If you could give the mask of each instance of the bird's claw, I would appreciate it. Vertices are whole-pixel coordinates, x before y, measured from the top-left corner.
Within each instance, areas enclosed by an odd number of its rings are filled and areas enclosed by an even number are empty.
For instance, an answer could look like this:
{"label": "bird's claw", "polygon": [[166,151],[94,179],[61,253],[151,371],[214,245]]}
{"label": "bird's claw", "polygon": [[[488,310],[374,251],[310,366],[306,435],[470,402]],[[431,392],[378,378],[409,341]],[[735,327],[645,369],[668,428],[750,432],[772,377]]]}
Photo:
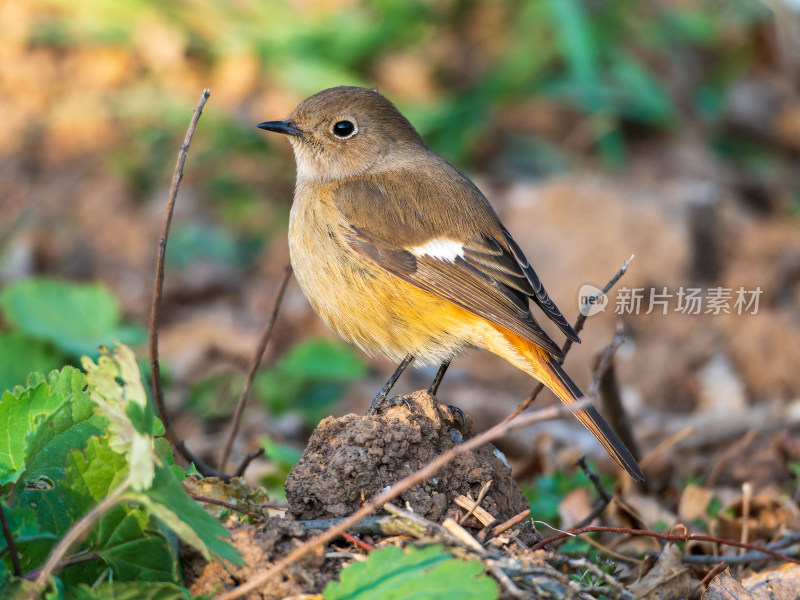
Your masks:
{"label": "bird's claw", "polygon": [[447,405],[447,407],[453,417],[457,414],[460,416],[462,424],[462,428],[466,426],[466,421],[464,412],[458,407],[453,405]]}
{"label": "bird's claw", "polygon": [[382,411],[403,404],[411,411],[412,409],[410,404],[406,398],[402,396],[398,396],[388,399],[384,396],[378,395],[373,399],[369,408],[366,413],[367,416],[372,416],[378,414]]}

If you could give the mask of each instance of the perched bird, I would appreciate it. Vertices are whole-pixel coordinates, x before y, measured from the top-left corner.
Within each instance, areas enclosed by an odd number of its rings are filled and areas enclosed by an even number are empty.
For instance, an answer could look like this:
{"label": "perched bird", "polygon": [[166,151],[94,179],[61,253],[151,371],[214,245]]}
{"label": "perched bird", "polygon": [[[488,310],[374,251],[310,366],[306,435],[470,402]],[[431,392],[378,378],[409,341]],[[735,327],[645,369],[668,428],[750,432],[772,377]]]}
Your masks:
{"label": "perched bird", "polygon": [[[431,149],[397,108],[377,91],[355,87],[335,87],[305,99],[286,120],[261,123],[260,128],[289,136],[297,164],[297,181],[289,228],[290,259],[300,286],[316,312],[332,330],[370,355],[378,354],[402,363],[395,376],[412,360],[446,367],[451,359],[468,348],[486,348],[545,384],[565,403],[572,403],[583,395],[557,362],[563,355],[558,345],[539,327],[529,308],[530,299],[570,338],[579,342],[578,336],[546,292],[536,273],[489,203],[472,181]],[[644,476],[633,457],[594,407],[574,413],[614,458],[637,481]]]}

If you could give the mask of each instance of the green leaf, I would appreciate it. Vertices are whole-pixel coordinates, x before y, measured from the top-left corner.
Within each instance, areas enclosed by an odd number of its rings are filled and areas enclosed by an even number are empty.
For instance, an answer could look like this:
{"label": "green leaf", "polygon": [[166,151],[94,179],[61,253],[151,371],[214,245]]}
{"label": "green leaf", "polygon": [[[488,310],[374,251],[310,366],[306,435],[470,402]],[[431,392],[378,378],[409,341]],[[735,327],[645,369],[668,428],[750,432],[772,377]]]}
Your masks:
{"label": "green leaf", "polygon": [[83,363],[89,388],[89,394],[101,413],[108,418],[109,446],[115,451],[125,456],[130,466],[128,470],[129,482],[134,490],[141,490],[149,487],[152,481],[155,462],[154,442],[151,434],[154,430],[155,420],[147,399],[134,353],[126,346],[120,345],[112,351],[104,349],[96,365],[89,357],[83,357]]}
{"label": "green leaf", "polygon": [[104,583],[96,587],[83,584],[72,587],[66,594],[67,600],[191,600],[192,596],[187,589],[171,583],[139,582],[117,582]]}
{"label": "green leaf", "polygon": [[[90,438],[101,434],[106,421],[94,412],[94,405],[84,391],[85,382],[82,372],[68,366],[60,372],[52,372],[45,381],[41,375],[36,374],[30,378],[36,385],[25,392],[36,392],[30,396],[19,388],[14,392],[21,394],[19,399],[12,395],[14,401],[26,399],[31,402],[46,396],[53,403],[60,402],[57,408],[37,421],[38,426],[2,428],[0,439],[4,435],[12,437],[27,432],[25,439],[25,470],[22,476],[25,483],[18,486],[10,508],[15,511],[29,509],[35,512],[37,522],[43,534],[35,539],[19,540],[25,571],[38,567],[46,557],[53,545],[48,535],[63,536],[72,524],[69,507],[56,485],[65,479],[68,454],[74,450],[85,448]],[[0,403],[1,408],[9,397],[4,396],[4,401]]]}
{"label": "green leaf", "polygon": [[[42,531],[38,522],[36,512],[30,508],[19,508],[12,510],[1,504],[0,508],[6,512],[10,530],[14,540],[19,544],[42,540],[52,540],[57,539],[55,535],[51,533]],[[0,536],[0,556],[7,552],[8,548],[5,536]]]}
{"label": "green leaf", "polygon": [[33,479],[55,469],[59,479],[63,474],[63,470],[67,465],[67,457],[72,450],[85,448],[90,437],[100,435],[107,424],[107,420],[95,411],[96,407],[85,391],[85,380],[83,374],[70,367],[66,367],[54,379],[51,373],[50,378],[53,382],[50,393],[56,397],[64,398],[61,405],[44,419],[38,429],[28,434],[26,454],[27,470],[25,474],[26,479]]}
{"label": "green leaf", "polygon": [[288,473],[296,464],[300,459],[302,455],[301,451],[289,445],[279,443],[274,441],[267,436],[261,437],[261,443],[264,449],[266,457],[276,462],[280,468]]}
{"label": "green leaf", "polygon": [[34,339],[19,332],[0,332],[0,390],[9,389],[13,386],[24,382],[30,373],[37,372],[48,372],[64,363],[61,356],[51,344]]}
{"label": "green leaf", "polygon": [[281,414],[291,409],[300,411],[305,422],[312,426],[329,413],[331,408],[345,393],[347,383],[363,376],[366,372],[366,367],[352,349],[347,346],[325,339],[315,339],[304,341],[295,346],[275,367],[259,374],[255,382],[255,388],[264,401],[269,411],[274,414]]}
{"label": "green leaf", "polygon": [[105,497],[114,489],[126,481],[128,474],[129,466],[124,457],[112,449],[109,436],[89,438],[85,452],[75,451],[68,456],[68,467],[66,471],[66,480],[59,481],[59,487],[72,504],[74,517],[79,518]]}
{"label": "green leaf", "polygon": [[292,348],[286,356],[279,362],[279,370],[283,373],[289,375],[297,375],[307,378],[346,382],[361,378],[366,372],[366,365],[359,358],[350,347],[328,339],[314,339],[301,342]]}
{"label": "green leaf", "polygon": [[[24,470],[28,467],[26,461],[36,460],[40,464],[50,460],[50,453],[56,450],[49,443],[67,428],[59,417],[62,410],[70,413],[74,410],[81,412],[82,420],[90,418],[92,414],[86,403],[89,398],[81,391],[85,383],[82,373],[71,367],[65,367],[61,372],[53,371],[45,378],[39,374],[32,374],[29,380],[29,388],[16,387],[12,392],[5,391],[0,400],[0,484],[17,480]],[[66,457],[62,446],[60,456]],[[39,426],[44,426],[40,433]]]}
{"label": "green leaf", "polygon": [[13,283],[0,292],[0,304],[5,320],[13,327],[36,339],[52,342],[58,348],[69,355],[96,354],[98,346],[110,344],[115,338],[128,343],[137,343],[143,336],[141,328],[121,325],[118,302],[106,287],[100,284],[78,283],[45,278],[28,278]]}
{"label": "green leaf", "polygon": [[209,560],[211,554],[236,564],[243,564],[240,552],[224,540],[230,537],[230,532],[218,521],[208,513],[195,501],[187,495],[169,467],[156,466],[152,488],[133,496],[148,507],[163,523],[185,542],[191,545]]}
{"label": "green leaf", "polygon": [[[85,547],[87,551],[98,554],[111,569],[116,580],[168,581],[179,582],[177,561],[169,542],[150,519],[144,510],[126,505],[118,505],[101,517]],[[85,453],[77,451],[69,455],[65,479],[59,482],[57,488],[64,498],[73,522],[82,517],[113,490],[128,481],[129,464],[122,455],[112,449],[109,436],[90,438]],[[87,580],[82,572],[73,572],[63,575],[70,584]],[[86,569],[89,574],[98,571],[96,564],[93,570]]]}
{"label": "green leaf", "polygon": [[485,600],[498,598],[498,585],[493,579],[483,574],[484,567],[477,561],[466,562],[454,558],[440,547],[435,545],[419,549],[411,547],[404,551],[394,546],[371,552],[366,562],[354,562],[342,571],[340,582],[331,581],[323,592],[325,600],[402,600],[423,597],[427,600]]}
{"label": "green leaf", "polygon": [[96,539],[90,545],[92,551],[97,553],[113,571],[115,581],[164,581],[180,583],[177,557],[172,551],[169,541],[149,523],[148,517],[144,511],[126,506],[116,506],[100,522]]}
{"label": "green leaf", "polygon": [[[27,489],[17,494],[12,507],[34,509],[38,523],[42,530],[60,538],[64,536],[73,523],[94,507],[127,473],[127,464],[121,456],[109,449],[107,438],[92,437],[82,443],[86,445],[86,453],[65,447],[63,436],[56,436],[57,442],[49,445],[53,452],[42,453],[43,460],[37,456],[36,469],[26,472],[26,479],[29,483],[37,478],[43,482],[41,489]],[[24,571],[41,566],[54,545],[52,540],[39,540],[19,545]],[[74,432],[76,428],[68,430]]]}

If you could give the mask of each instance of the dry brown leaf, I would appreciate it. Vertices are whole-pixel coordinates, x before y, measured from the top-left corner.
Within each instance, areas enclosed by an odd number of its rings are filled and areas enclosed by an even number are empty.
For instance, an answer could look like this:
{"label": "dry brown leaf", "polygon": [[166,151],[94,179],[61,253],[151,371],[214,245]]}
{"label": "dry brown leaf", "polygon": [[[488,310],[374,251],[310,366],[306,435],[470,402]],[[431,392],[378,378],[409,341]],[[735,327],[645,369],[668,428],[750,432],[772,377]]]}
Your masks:
{"label": "dry brown leaf", "polygon": [[744,586],[731,576],[729,571],[728,570],[716,576],[702,595],[702,600],[753,600],[753,596],[747,590]]}
{"label": "dry brown leaf", "polygon": [[796,600],[800,594],[800,565],[794,564],[787,564],[780,568],[762,572],[744,579],[741,583],[750,593],[755,600]]}
{"label": "dry brown leaf", "polygon": [[692,590],[692,583],[688,570],[682,563],[682,555],[680,549],[674,544],[669,544],[664,550],[649,571],[642,577],[630,585],[629,589],[637,599],[654,600],[677,600],[687,597]]}
{"label": "dry brown leaf", "polygon": [[592,505],[591,495],[588,488],[577,488],[567,494],[559,504],[558,511],[561,521],[561,529],[572,529],[574,525],[590,514],[593,508]]}
{"label": "dry brown leaf", "polygon": [[[796,506],[780,497],[778,490],[767,488],[751,499],[749,506],[748,531],[747,541],[751,542],[760,539],[772,539],[778,536],[782,530],[796,524],[798,517],[798,510]],[[719,512],[716,518],[718,526],[718,535],[723,538],[739,540],[742,534],[743,518],[743,503],[741,496],[733,502],[726,506],[724,510]]]}
{"label": "dry brown leaf", "polygon": [[182,487],[189,494],[226,502],[233,505],[249,508],[269,501],[267,490],[260,486],[254,487],[248,486],[242,477],[234,477],[227,483],[216,477],[209,477],[201,478],[195,475],[190,475],[183,480]]}

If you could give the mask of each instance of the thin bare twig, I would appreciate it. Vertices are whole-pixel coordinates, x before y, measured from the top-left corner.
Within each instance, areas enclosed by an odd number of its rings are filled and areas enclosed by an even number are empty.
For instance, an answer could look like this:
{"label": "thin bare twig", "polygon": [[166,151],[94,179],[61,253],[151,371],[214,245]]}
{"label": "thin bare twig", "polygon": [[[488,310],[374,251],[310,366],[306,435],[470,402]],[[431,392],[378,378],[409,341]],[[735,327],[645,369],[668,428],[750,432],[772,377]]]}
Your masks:
{"label": "thin bare twig", "polygon": [[[592,297],[597,298],[608,293],[611,289],[626,273],[630,263],[634,258],[635,255],[631,255],[628,259],[624,260],[622,266],[618,271],[607,283],[600,292],[597,293]],[[573,328],[576,333],[580,333],[583,328],[588,317],[585,313],[580,313]],[[568,353],[574,343],[573,340],[568,338],[562,348],[564,356]]]}
{"label": "thin bare twig", "polygon": [[[622,402],[620,389],[617,379],[613,357],[611,357],[598,382],[598,397],[610,426],[618,435],[624,446],[628,448],[635,460],[640,458],[639,451],[627,413]],[[624,343],[627,337],[628,329],[623,323],[618,323],[617,332],[612,343],[613,349],[605,351],[615,353],[619,346]]]}
{"label": "thin bare twig", "polygon": [[[748,538],[750,515],[750,508],[752,496],[752,487],[749,482],[745,482],[742,486],[742,528],[740,538],[740,542],[746,542]],[[740,548],[739,554],[745,554],[745,548]]]}
{"label": "thin bare twig", "polygon": [[268,570],[261,573],[246,583],[237,587],[222,595],[219,600],[233,600],[259,588],[282,572],[287,567],[316,548],[322,546],[349,529],[363,518],[412,487],[435,475],[441,468],[457,457],[504,435],[511,431],[539,422],[556,418],[586,408],[590,404],[587,399],[568,406],[563,405],[540,410],[530,414],[521,416],[513,422],[503,421],[483,433],[452,448],[429,463],[423,468],[395,483],[387,490],[373,497],[352,515],[322,534],[298,547],[276,563]]}
{"label": "thin bare twig", "polygon": [[752,443],[761,432],[757,429],[751,429],[741,438],[728,446],[726,449],[718,458],[705,479],[705,486],[709,488],[714,486],[719,476],[730,460],[736,457],[742,456],[747,447]]}
{"label": "thin bare twig", "polygon": [[149,332],[149,346],[152,384],[154,400],[165,430],[165,434],[171,445],[188,461],[194,463],[199,471],[204,475],[222,476],[223,475],[193,455],[175,433],[165,403],[160,374],[160,366],[158,348],[158,333],[163,292],[166,246],[178,191],[183,175],[183,170],[189,147],[203,109],[211,92],[206,88],[198,102],[183,142],[179,151],[168,199],[158,247]]}
{"label": "thin bare twig", "polygon": [[483,527],[475,536],[476,541],[477,540],[482,544],[485,542],[493,529],[501,525],[503,523],[498,519],[494,519]]}
{"label": "thin bare twig", "polygon": [[17,577],[22,577],[22,570],[15,539],[11,531],[7,516],[5,511],[5,507],[0,507],[0,524],[2,527],[2,532],[8,548],[12,563],[14,575]]}
{"label": "thin bare twig", "polygon": [[[508,422],[523,412],[531,405],[538,395],[544,388],[543,382],[538,382],[526,399],[521,402],[506,418]],[[629,266],[630,262],[634,257],[632,254],[629,259],[625,260],[618,271],[608,282],[601,291],[593,296],[598,297],[609,292],[610,290],[626,272]],[[573,328],[577,334],[581,332],[587,319],[587,315],[580,313]],[[568,338],[562,347],[562,353],[565,358],[574,343],[572,339]],[[563,363],[563,358],[558,362]]]}
{"label": "thin bare twig", "polygon": [[[388,536],[407,535],[407,528],[396,524],[398,520],[396,516],[392,515],[381,515],[379,516],[368,516],[364,518],[356,524],[347,529],[351,532],[366,535]],[[307,529],[316,531],[320,530],[325,531],[343,522],[346,518],[328,518],[324,519],[301,520],[297,522],[302,525]]]}
{"label": "thin bare twig", "polygon": [[525,520],[530,514],[530,509],[527,509],[492,528],[487,532],[483,541],[484,542],[488,541]]}
{"label": "thin bare twig", "polygon": [[577,460],[575,464],[581,467],[584,473],[594,486],[600,497],[607,504],[611,502],[612,496],[604,487],[599,477],[589,466],[586,461],[586,455],[581,455],[581,457]]}
{"label": "thin bare twig", "polygon": [[[745,554],[725,555],[690,555],[684,554],[682,557],[682,562],[687,564],[708,565],[713,565],[722,560],[729,565],[736,565],[749,564],[767,561],[774,558],[759,551],[753,551]],[[796,549],[790,549],[781,555],[781,560],[788,560],[784,557],[796,557],[800,552]],[[793,562],[800,562],[800,560],[789,558]]]}
{"label": "thin bare twig", "polygon": [[243,475],[250,463],[255,459],[265,454],[265,450],[262,446],[261,448],[247,454],[239,465],[234,473],[234,477],[239,477]]}
{"label": "thin bare twig", "polygon": [[[397,525],[405,530],[404,535],[408,535],[419,539],[423,539],[461,548],[469,552],[477,553],[482,556],[486,553],[484,548],[479,544],[453,520],[448,518],[441,525],[409,510],[405,510],[391,503],[386,503],[382,508],[397,518]],[[452,532],[453,527],[458,533]],[[450,527],[444,525],[449,522]]]}
{"label": "thin bare twig", "polygon": [[576,528],[581,528],[588,525],[603,512],[613,499],[612,495],[604,488],[597,474],[588,466],[585,455],[581,455],[581,457],[576,461],[576,465],[580,466],[583,471],[594,486],[600,497],[590,513],[576,524]]}
{"label": "thin bare twig", "polygon": [[375,548],[374,546],[363,541],[343,531],[340,535],[346,540],[351,543],[355,545],[366,552],[372,552]]}
{"label": "thin bare twig", "polygon": [[74,524],[51,552],[46,562],[39,572],[33,585],[26,596],[26,600],[34,600],[45,585],[50,575],[63,566],[62,559],[72,546],[83,538],[97,519],[119,503],[126,500],[124,495],[127,491],[127,486],[122,485],[90,510],[87,514]]}
{"label": "thin bare twig", "polygon": [[[95,553],[91,553],[87,551],[83,551],[61,560],[57,566],[56,571],[70,566],[94,561],[100,559],[99,555]],[[41,572],[44,567],[40,567],[25,574],[24,578],[27,580],[34,580]]]}
{"label": "thin bare twig", "polygon": [[479,506],[485,497],[489,490],[493,482],[494,481],[490,479],[484,484],[479,492],[478,496],[473,505],[458,521],[461,525],[462,524],[467,521],[467,520]]}
{"label": "thin bare twig", "polygon": [[[745,543],[712,536],[698,535],[689,533],[685,534],[666,534],[646,530],[616,527],[594,526],[578,529],[573,529],[541,540],[530,549],[533,551],[538,550],[546,545],[563,538],[591,532],[603,532],[620,533],[632,535],[640,535],[675,541],[687,541],[691,540],[704,541],[744,548],[768,555],[784,561],[800,564],[800,559],[773,551],[766,547],[755,544]],[[724,557],[717,556],[717,561]]]}
{"label": "thin bare twig", "polygon": [[702,587],[706,584],[721,571],[726,568],[727,564],[725,561],[721,561],[709,571],[697,585],[690,596],[691,597],[695,597]]}
{"label": "thin bare twig", "polygon": [[269,319],[263,330],[255,353],[250,363],[245,384],[236,405],[229,436],[220,455],[217,467],[219,471],[224,472],[231,448],[239,429],[242,414],[256,373],[260,365],[267,346],[272,334],[282,300],[292,272],[292,265],[287,265],[271,310]]}
{"label": "thin bare twig", "polygon": [[614,550],[600,543],[587,534],[583,534],[578,536],[579,539],[588,543],[598,549],[603,554],[626,562],[635,565],[641,565],[644,561],[641,559],[630,556]]}

